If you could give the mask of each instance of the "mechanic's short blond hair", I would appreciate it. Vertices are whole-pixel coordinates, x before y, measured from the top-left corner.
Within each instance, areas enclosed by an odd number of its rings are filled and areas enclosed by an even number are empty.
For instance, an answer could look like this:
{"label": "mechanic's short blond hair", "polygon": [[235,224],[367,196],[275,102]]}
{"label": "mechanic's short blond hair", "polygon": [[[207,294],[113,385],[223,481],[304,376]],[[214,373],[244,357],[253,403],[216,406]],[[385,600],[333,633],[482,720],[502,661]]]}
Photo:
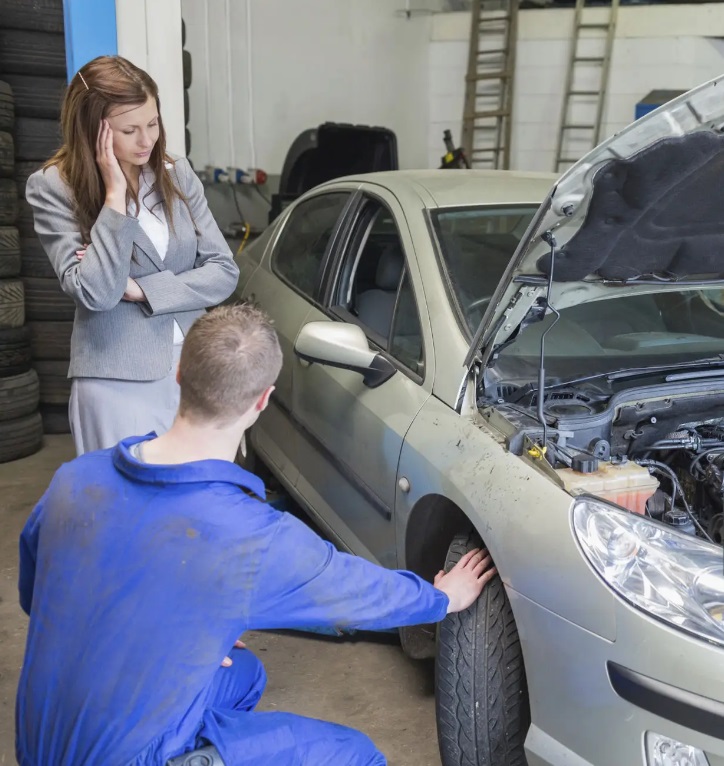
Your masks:
{"label": "mechanic's short blond hair", "polygon": [[198,319],[192,326],[184,341],[179,366],[180,399],[179,414],[191,420],[212,422],[222,425],[232,422],[249,410],[264,392],[274,383],[282,367],[282,355],[276,332],[267,316],[260,310],[248,304],[216,308]]}

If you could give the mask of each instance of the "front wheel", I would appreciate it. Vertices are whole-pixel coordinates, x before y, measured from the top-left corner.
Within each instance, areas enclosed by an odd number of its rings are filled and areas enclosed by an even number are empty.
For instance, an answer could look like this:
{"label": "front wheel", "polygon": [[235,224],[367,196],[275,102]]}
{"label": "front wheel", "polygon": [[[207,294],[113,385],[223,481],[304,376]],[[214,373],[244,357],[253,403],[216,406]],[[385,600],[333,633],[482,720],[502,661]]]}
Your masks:
{"label": "front wheel", "polygon": [[[440,624],[438,632],[436,668],[436,706],[439,744],[443,766],[525,766],[524,742],[530,723],[530,712],[524,664],[518,633],[511,607],[500,578],[496,577],[485,586],[479,599],[468,610],[447,616]],[[466,552],[482,544],[475,533],[456,535],[448,551],[445,569],[449,571]]]}

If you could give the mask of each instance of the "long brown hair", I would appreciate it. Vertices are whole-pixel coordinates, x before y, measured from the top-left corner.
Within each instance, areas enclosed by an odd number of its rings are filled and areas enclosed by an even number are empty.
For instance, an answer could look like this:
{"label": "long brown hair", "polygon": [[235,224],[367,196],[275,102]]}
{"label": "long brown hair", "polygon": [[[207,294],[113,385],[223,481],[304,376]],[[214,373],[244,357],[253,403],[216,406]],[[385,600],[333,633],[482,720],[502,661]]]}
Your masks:
{"label": "long brown hair", "polygon": [[[174,162],[166,153],[166,136],[160,112],[160,104],[157,85],[147,73],[120,56],[100,56],[85,64],[70,82],[62,105],[61,118],[63,145],[44,167],[57,166],[62,178],[70,187],[74,195],[75,213],[84,241],[89,242],[90,231],[104,205],[106,191],[96,159],[96,144],[101,121],[118,105],[143,105],[150,96],[155,100],[159,114],[159,136],[149,158],[148,165],[155,175],[155,188],[163,203],[170,224],[173,229],[173,199],[178,198],[186,203],[186,198],[174,183],[166,165]],[[139,203],[137,194],[129,182],[127,198],[134,201],[138,210]]]}

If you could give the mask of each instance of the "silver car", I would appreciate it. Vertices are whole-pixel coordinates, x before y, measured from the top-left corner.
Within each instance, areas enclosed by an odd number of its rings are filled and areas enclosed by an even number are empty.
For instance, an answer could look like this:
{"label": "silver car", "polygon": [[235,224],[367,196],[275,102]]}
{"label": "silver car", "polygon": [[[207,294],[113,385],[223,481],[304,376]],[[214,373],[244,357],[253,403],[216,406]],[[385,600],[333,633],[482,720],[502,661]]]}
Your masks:
{"label": "silver car", "polygon": [[701,86],[609,139],[559,178],[511,172],[441,171],[401,172],[335,179],[295,201],[238,259],[242,271],[236,298],[255,301],[273,317],[286,360],[271,405],[252,432],[252,450],[340,547],[387,567],[408,568],[428,579],[483,540],[501,573],[472,608],[443,622],[400,631],[404,650],[413,657],[436,656],[438,730],[443,766],[705,766],[724,766],[724,233],[724,86],[724,79]]}

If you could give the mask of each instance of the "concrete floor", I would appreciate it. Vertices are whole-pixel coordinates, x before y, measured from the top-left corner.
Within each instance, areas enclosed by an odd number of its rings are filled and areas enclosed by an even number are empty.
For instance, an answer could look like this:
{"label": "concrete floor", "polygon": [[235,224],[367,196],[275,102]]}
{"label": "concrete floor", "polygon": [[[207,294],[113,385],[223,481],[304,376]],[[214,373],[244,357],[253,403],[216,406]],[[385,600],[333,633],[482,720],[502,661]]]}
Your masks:
{"label": "concrete floor", "polygon": [[[391,766],[439,766],[434,713],[433,671],[431,664],[408,660],[390,636],[370,636],[345,641],[294,634],[250,632],[243,637],[250,648],[259,654],[267,669],[269,681],[260,710],[282,710],[333,721],[360,729],[367,733],[387,755]],[[45,489],[57,467],[74,456],[70,436],[49,436],[39,453],[26,459],[0,465],[0,665],[0,766],[14,765],[14,697],[23,654],[27,620],[17,604],[17,540],[28,514]]]}

